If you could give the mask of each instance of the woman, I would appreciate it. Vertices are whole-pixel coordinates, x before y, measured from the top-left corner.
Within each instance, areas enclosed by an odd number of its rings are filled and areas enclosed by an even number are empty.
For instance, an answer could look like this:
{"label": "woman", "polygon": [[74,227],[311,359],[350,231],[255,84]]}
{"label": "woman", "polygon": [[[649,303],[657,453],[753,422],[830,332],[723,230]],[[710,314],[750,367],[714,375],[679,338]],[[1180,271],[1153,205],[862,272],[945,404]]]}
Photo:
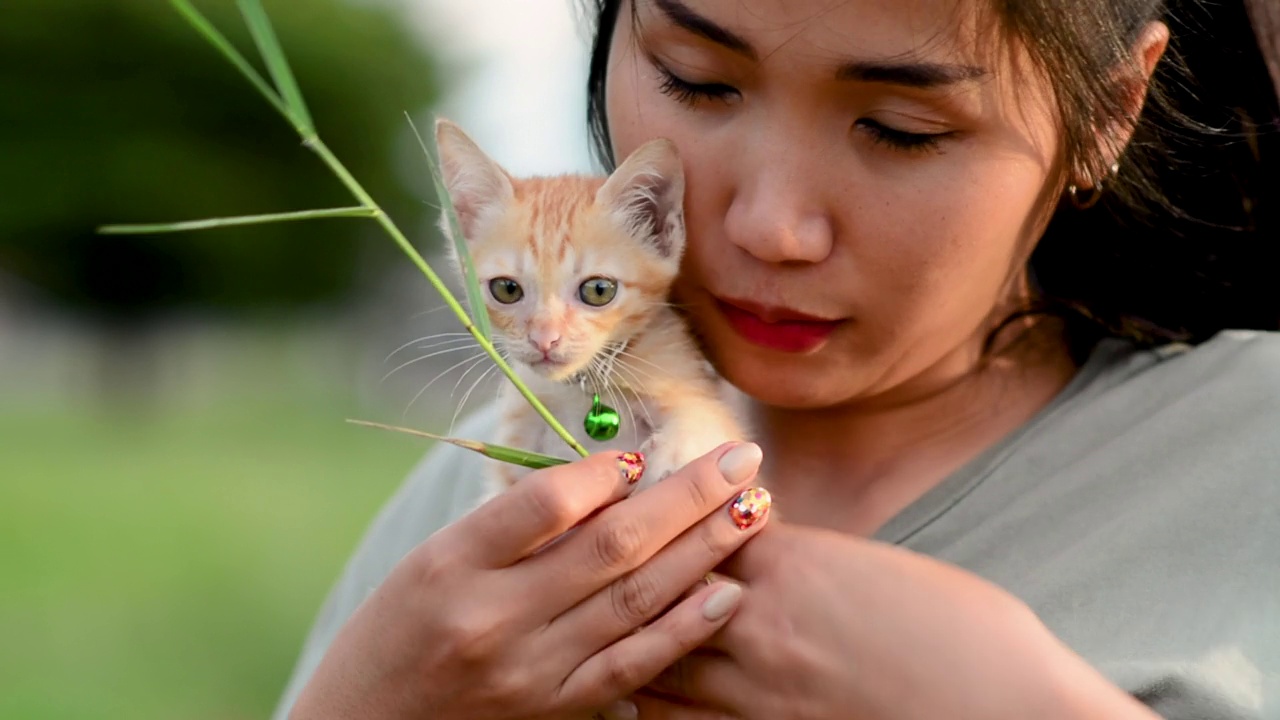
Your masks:
{"label": "woman", "polygon": [[[635,497],[606,455],[543,471],[464,517],[479,489],[477,461],[461,451],[435,450],[383,512],[326,604],[278,714],[295,717],[564,718],[606,712],[649,718],[1256,718],[1280,714],[1280,482],[1280,336],[1225,328],[1275,328],[1280,309],[1269,284],[1276,252],[1277,164],[1276,95],[1242,7],[1163,9],[1157,0],[1018,1],[600,0],[591,79],[593,126],[606,163],[658,135],[674,139],[685,159],[690,247],[677,292],[717,369],[750,399],[761,442],[721,448]],[[724,509],[749,486],[761,462],[784,519],[739,529]],[[1201,76],[1194,95],[1174,71],[1182,62]],[[531,551],[576,525],[574,535],[533,556]],[[486,413],[459,433],[482,436]]]}

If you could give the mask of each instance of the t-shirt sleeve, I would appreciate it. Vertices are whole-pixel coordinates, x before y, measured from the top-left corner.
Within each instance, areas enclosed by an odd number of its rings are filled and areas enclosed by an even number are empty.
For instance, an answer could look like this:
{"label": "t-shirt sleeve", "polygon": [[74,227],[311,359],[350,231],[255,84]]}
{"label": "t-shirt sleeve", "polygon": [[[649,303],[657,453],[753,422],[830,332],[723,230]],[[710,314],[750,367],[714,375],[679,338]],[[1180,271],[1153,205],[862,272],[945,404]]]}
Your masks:
{"label": "t-shirt sleeve", "polygon": [[[305,640],[300,654],[280,700],[272,716],[273,720],[284,720],[341,627],[368,595],[383,581],[406,554],[436,531],[446,526],[470,510],[482,496],[484,464],[482,457],[470,451],[441,443],[429,451],[378,513],[327,596]],[[473,413],[454,433],[461,438],[482,439],[494,420],[492,407]]]}

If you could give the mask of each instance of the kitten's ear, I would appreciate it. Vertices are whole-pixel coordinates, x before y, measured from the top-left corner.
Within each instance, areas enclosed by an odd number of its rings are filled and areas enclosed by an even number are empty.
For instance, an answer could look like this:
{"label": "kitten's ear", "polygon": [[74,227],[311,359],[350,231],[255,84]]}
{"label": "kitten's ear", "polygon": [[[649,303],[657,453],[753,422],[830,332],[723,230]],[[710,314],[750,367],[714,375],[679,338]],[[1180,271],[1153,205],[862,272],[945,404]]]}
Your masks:
{"label": "kitten's ear", "polygon": [[[514,194],[511,178],[501,166],[493,160],[456,124],[443,118],[436,120],[436,137],[443,179],[457,214],[462,231],[467,240],[474,240],[479,228],[489,214],[511,200]],[[445,234],[449,235],[448,223],[441,218]]]}
{"label": "kitten's ear", "polygon": [[634,151],[610,176],[597,193],[595,202],[609,208],[615,218],[628,233],[653,248],[664,258],[678,261],[684,249],[685,237],[683,205],[684,177],[681,161],[674,143],[664,138],[649,142]]}

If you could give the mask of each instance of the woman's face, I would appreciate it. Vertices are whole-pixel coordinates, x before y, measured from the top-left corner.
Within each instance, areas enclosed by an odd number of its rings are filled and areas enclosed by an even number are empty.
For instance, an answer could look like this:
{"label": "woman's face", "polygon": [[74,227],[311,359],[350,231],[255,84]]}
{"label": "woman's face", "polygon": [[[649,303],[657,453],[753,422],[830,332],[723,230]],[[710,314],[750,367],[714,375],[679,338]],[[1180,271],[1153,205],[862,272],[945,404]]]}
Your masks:
{"label": "woman's face", "polygon": [[689,246],[676,292],[715,365],[732,384],[766,404],[789,407],[818,407],[876,398],[890,403],[933,390],[973,365],[987,330],[1021,282],[1021,269],[1059,194],[1057,133],[1045,83],[1032,73],[1015,74],[1009,53],[972,51],[997,44],[979,32],[975,9],[954,0],[631,0],[622,7],[611,50],[606,93],[607,111],[616,157],[622,158],[651,137],[669,137],[681,150],[687,177],[686,216]]}

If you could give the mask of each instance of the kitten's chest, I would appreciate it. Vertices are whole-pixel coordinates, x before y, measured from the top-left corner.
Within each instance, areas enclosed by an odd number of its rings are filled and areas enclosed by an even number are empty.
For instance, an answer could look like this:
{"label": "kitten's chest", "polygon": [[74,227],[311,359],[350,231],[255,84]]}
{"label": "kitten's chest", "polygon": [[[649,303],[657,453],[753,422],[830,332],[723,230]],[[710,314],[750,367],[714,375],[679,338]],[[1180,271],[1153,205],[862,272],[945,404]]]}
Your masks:
{"label": "kitten's chest", "polygon": [[[652,434],[656,419],[652,414],[656,411],[641,398],[630,393],[614,392],[602,394],[596,407],[593,393],[573,387],[557,386],[557,392],[540,396],[547,408],[587,451],[592,454],[607,451],[633,451],[639,449]],[[616,436],[608,440],[596,440],[589,435],[586,427],[588,414],[615,412],[619,420],[619,428]],[[539,419],[541,429],[538,452],[571,459],[575,456],[562,439]]]}

